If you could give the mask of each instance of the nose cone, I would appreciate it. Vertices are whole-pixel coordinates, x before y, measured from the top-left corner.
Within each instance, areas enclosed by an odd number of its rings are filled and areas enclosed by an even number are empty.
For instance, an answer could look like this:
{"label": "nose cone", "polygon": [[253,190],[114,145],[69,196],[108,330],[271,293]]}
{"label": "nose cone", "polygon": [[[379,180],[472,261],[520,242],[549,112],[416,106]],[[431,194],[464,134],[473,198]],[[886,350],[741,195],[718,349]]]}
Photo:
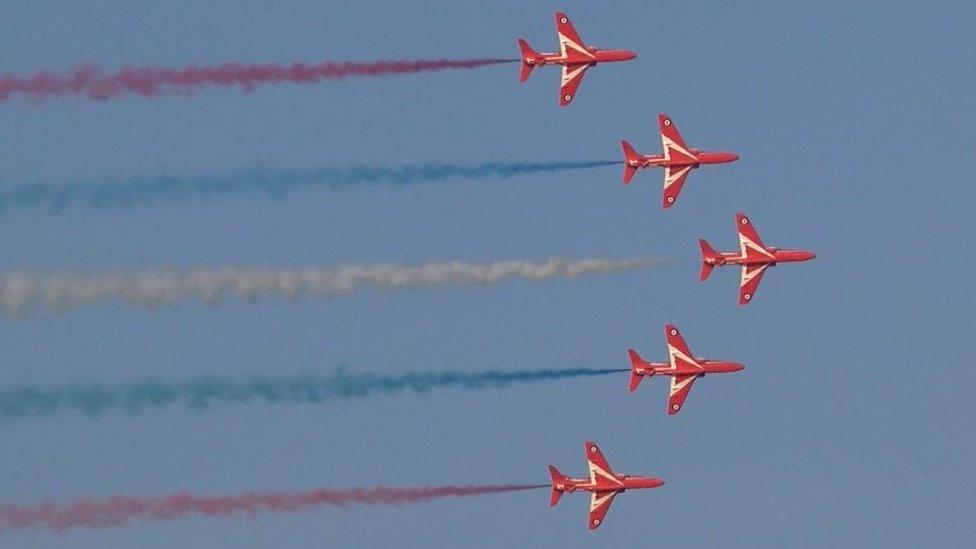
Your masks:
{"label": "nose cone", "polygon": [[612,61],[627,61],[636,58],[636,53],[628,50],[612,50],[603,52],[607,60]]}
{"label": "nose cone", "polygon": [[706,151],[704,152],[696,153],[702,164],[718,164],[735,162],[740,158],[738,154],[732,152],[716,151]]}
{"label": "nose cone", "polygon": [[814,253],[810,251],[800,250],[779,250],[777,253],[777,260],[781,261],[796,262],[801,262],[810,260],[816,257]]}
{"label": "nose cone", "polygon": [[740,363],[734,362],[726,362],[722,362],[712,363],[708,370],[717,373],[723,373],[736,372],[740,371],[744,369],[744,365]]}
{"label": "nose cone", "polygon": [[656,488],[664,485],[665,483],[663,480],[655,477],[630,477],[625,480],[629,488],[634,489],[645,489]]}

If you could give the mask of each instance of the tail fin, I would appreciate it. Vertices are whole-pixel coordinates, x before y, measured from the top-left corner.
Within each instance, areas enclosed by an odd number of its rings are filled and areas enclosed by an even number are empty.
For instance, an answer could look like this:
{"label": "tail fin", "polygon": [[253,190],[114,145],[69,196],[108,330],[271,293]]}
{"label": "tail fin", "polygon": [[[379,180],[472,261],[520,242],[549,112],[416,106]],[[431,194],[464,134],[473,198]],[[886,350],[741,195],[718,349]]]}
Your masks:
{"label": "tail fin", "polygon": [[563,494],[562,490],[557,489],[557,485],[568,483],[568,478],[563,475],[555,466],[549,465],[548,467],[552,481],[552,487],[550,501],[550,506],[555,507]]}
{"label": "tail fin", "polygon": [[648,368],[648,364],[634,349],[629,349],[628,352],[631,363],[631,375],[629,389],[631,392],[635,391],[642,380],[646,376],[653,376],[654,372],[652,368]]}
{"label": "tail fin", "polygon": [[719,255],[704,239],[699,239],[699,243],[702,256],[702,265],[700,273],[700,281],[706,281],[715,265],[714,260],[718,259]]}
{"label": "tail fin", "polygon": [[535,67],[535,65],[531,62],[540,55],[533,50],[526,40],[519,38],[518,42],[522,57],[522,61],[519,78],[521,83],[527,80]]}
{"label": "tail fin", "polygon": [[636,165],[640,158],[640,156],[630,144],[627,140],[622,140],[621,143],[624,155],[625,163],[623,178],[623,183],[627,184],[630,182],[637,170]]}

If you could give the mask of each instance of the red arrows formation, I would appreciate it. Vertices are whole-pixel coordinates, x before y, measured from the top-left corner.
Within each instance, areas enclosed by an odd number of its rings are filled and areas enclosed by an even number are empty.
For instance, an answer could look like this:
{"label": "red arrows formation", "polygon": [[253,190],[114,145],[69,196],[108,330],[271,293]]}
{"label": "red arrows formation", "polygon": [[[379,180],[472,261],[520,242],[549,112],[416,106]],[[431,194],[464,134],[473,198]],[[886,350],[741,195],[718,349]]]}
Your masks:
{"label": "red arrows formation", "polygon": [[[687,146],[672,118],[661,113],[658,118],[662,147],[662,154],[640,155],[627,140],[621,142],[624,158],[623,184],[629,184],[639,169],[654,167],[664,169],[662,209],[674,206],[690,172],[703,165],[729,163],[740,159],[736,153],[705,151]],[[744,213],[736,213],[736,224],[739,240],[739,250],[734,252],[717,252],[703,239],[699,240],[701,251],[701,281],[706,280],[714,267],[728,265],[741,265],[739,304],[745,305],[751,302],[766,270],[780,263],[808,261],[816,256],[810,251],[766,246],[750,220]],[[559,101],[561,106],[567,106],[575,96],[586,70],[600,63],[626,61],[636,57],[635,53],[624,50],[605,50],[585,45],[565,13],[555,13],[559,53],[536,53],[523,38],[518,41],[522,56],[520,79],[523,83],[537,66],[560,65],[562,72]],[[645,377],[669,376],[668,415],[675,415],[681,410],[695,380],[708,374],[736,372],[745,368],[741,363],[695,357],[675,325],[667,324],[664,329],[669,361],[658,363],[645,361],[635,350],[630,349],[631,375],[630,390],[634,391]],[[551,505],[555,506],[563,493],[578,490],[591,492],[588,527],[592,530],[601,525],[616,495],[629,489],[658,488],[665,482],[657,478],[622,475],[614,472],[595,443],[585,442],[585,452],[589,470],[589,478],[577,479],[566,477],[553,466],[549,466],[552,482]]]}
{"label": "red arrows formation", "polygon": [[[351,501],[375,504],[529,489],[546,486],[523,485],[490,487],[444,487],[429,489],[377,489],[372,492],[323,490],[308,494],[280,494],[206,498],[183,496],[142,500],[111,501],[100,506],[84,504],[59,510],[52,507],[28,508],[0,507],[0,522],[16,526],[43,523],[67,525],[117,521],[142,516],[157,508],[182,514],[211,512],[215,504],[229,512],[259,506],[273,510],[325,504],[343,505]],[[153,72],[125,73],[107,80],[80,73],[70,82],[40,76],[26,83],[12,78],[0,82],[0,100],[16,90],[37,94],[63,94],[75,89],[87,89],[95,97],[111,97],[130,87],[150,96],[163,84],[190,87],[209,82],[235,82],[247,86],[259,81],[302,81],[345,77],[350,75],[466,68],[508,61],[496,59],[413,64],[327,65],[283,71],[276,67],[239,67],[231,64],[214,71]],[[673,208],[691,171],[703,165],[730,163],[740,159],[734,152],[706,151],[688,146],[671,117],[661,113],[658,118],[662,147],[661,154],[640,155],[626,140],[621,142],[624,158],[623,184],[630,184],[639,169],[663,168],[662,209]],[[676,415],[683,407],[695,381],[706,375],[741,371],[745,366],[737,362],[695,357],[676,326],[667,323],[664,328],[668,361],[651,363],[630,348],[630,390],[634,392],[645,377],[665,376],[670,379],[667,409],[669,415]],[[626,50],[607,50],[585,45],[565,13],[555,13],[559,52],[539,54],[522,38],[517,42],[521,51],[520,80],[525,82],[537,66],[555,65],[561,67],[559,105],[568,106],[575,97],[586,71],[597,64],[632,60],[637,54]],[[766,246],[749,217],[742,213],[735,214],[740,249],[732,252],[719,252],[700,238],[701,262],[700,280],[705,281],[716,266],[740,265],[739,305],[750,304],[766,271],[777,264],[808,261],[816,256],[810,251]],[[591,530],[601,526],[615,497],[626,490],[656,488],[665,484],[661,478],[616,474],[595,443],[587,441],[584,446],[589,475],[585,478],[570,478],[550,464],[552,507],[566,492],[583,491],[591,493],[588,524]],[[92,520],[92,508],[101,514]]]}

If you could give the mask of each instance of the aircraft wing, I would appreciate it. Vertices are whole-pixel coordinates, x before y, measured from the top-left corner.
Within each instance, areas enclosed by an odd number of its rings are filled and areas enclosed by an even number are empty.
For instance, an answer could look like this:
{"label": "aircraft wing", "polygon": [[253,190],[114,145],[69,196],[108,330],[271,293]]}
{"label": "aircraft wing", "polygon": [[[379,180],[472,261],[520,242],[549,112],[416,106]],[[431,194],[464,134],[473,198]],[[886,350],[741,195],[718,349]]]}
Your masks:
{"label": "aircraft wing", "polygon": [[659,114],[659,127],[662,143],[663,153],[668,160],[675,162],[693,164],[697,162],[697,158],[690,150],[686,144],[676,126],[671,118],[664,114]]}
{"label": "aircraft wing", "polygon": [[587,64],[569,64],[562,66],[561,84],[560,91],[560,106],[567,106],[573,99],[586,71],[590,66]]}
{"label": "aircraft wing", "polygon": [[585,441],[585,456],[587,461],[591,482],[595,483],[601,480],[605,482],[618,482],[615,474],[599,448],[596,444],[590,441]]}
{"label": "aircraft wing", "polygon": [[[757,232],[750,219],[743,213],[736,214],[737,228],[740,244],[740,251],[743,257],[748,258],[774,258],[773,254],[769,251]],[[745,281],[745,274],[743,278]]]}
{"label": "aircraft wing", "polygon": [[586,47],[581,38],[566,14],[560,12],[555,14],[556,27],[561,56],[567,60],[589,60],[595,57]]}
{"label": "aircraft wing", "polygon": [[676,415],[680,410],[690,391],[694,381],[699,376],[696,374],[690,374],[671,377],[671,381],[669,393],[668,406],[668,415]]}
{"label": "aircraft wing", "polygon": [[670,117],[662,113],[663,114],[659,114],[659,130],[665,145],[666,146],[669,142],[674,145],[682,149],[686,149],[688,148],[684,140],[673,121]]}
{"label": "aircraft wing", "polygon": [[744,305],[748,304],[754,296],[764,273],[770,266],[769,264],[762,264],[758,265],[744,265],[742,268],[742,274],[740,283],[739,304]]}
{"label": "aircraft wing", "polygon": [[675,203],[681,191],[683,185],[692,168],[690,165],[676,167],[666,166],[664,172],[664,180],[662,204],[662,208],[669,208]]}
{"label": "aircraft wing", "polygon": [[675,325],[668,323],[665,327],[665,333],[668,349],[669,361],[673,369],[680,367],[686,368],[690,366],[701,370],[703,369],[695,358]]}
{"label": "aircraft wing", "polygon": [[591,499],[589,515],[589,529],[593,530],[599,527],[603,522],[615,497],[620,492],[595,492],[591,493]]}

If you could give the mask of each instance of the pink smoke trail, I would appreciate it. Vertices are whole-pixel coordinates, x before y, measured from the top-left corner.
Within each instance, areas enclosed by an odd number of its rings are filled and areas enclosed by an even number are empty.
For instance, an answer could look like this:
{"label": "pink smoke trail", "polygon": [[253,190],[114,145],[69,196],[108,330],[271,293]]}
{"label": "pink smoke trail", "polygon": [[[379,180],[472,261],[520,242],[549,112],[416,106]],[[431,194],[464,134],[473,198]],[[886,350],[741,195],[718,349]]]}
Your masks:
{"label": "pink smoke trail", "polygon": [[64,74],[41,72],[29,77],[10,75],[0,75],[0,102],[5,101],[17,92],[37,100],[72,95],[86,96],[101,101],[112,99],[124,93],[131,93],[151,97],[166,91],[190,93],[206,86],[225,87],[239,86],[246,91],[260,84],[271,83],[312,83],[356,77],[380,76],[459,69],[468,69],[516,61],[512,59],[478,58],[457,60],[443,59],[406,61],[294,63],[287,65],[273,63],[265,64],[228,63],[214,66],[190,66],[180,69],[158,68],[123,68],[116,72],[107,74],[94,67],[83,67]]}
{"label": "pink smoke trail", "polygon": [[545,485],[488,485],[409,487],[398,488],[381,486],[370,489],[322,489],[300,492],[256,492],[219,496],[203,496],[181,493],[145,498],[122,496],[115,496],[102,500],[82,499],[68,505],[49,503],[33,506],[0,505],[0,531],[41,527],[57,532],[79,527],[100,528],[126,525],[137,520],[161,521],[178,519],[193,515],[208,517],[217,516],[225,517],[242,515],[253,518],[260,513],[292,513],[309,511],[323,506],[342,507],[355,504],[366,505],[399,505],[452,497],[465,497],[536,489],[550,486]]}

